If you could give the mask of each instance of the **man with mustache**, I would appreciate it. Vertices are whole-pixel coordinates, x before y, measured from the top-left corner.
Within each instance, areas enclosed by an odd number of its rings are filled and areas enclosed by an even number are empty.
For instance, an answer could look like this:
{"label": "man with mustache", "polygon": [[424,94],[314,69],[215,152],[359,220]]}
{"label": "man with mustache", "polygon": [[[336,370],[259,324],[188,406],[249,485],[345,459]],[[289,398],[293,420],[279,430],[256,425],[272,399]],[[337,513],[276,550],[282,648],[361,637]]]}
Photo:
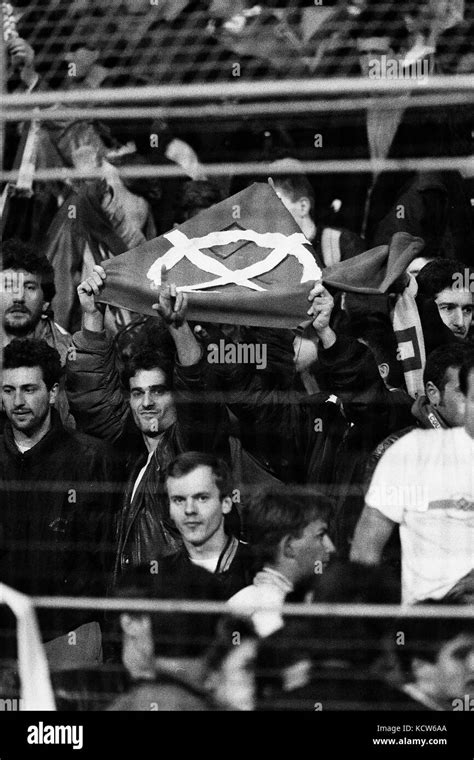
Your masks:
{"label": "man with mustache", "polygon": [[[3,264],[0,281],[0,348],[4,348],[14,339],[42,339],[59,353],[62,367],[66,364],[67,355],[72,343],[71,335],[54,321],[51,309],[51,303],[56,293],[53,267],[45,257],[36,253],[32,246],[16,239],[9,239],[2,244],[2,258]],[[61,421],[69,427],[75,427],[73,418],[70,414],[63,381],[61,381],[55,407],[60,414]],[[5,421],[3,412],[0,416],[0,432]]]}
{"label": "man with mustache", "polygon": [[[107,446],[93,438],[65,428],[53,407],[62,373],[58,352],[42,340],[15,340],[10,342],[3,352],[1,396],[8,420],[0,440],[0,576],[9,586],[30,595],[104,596],[113,563],[113,541],[114,495],[108,484],[116,480],[114,461]],[[58,609],[39,611],[39,622],[50,667],[56,669],[96,663],[102,660],[101,614],[95,611]]]}

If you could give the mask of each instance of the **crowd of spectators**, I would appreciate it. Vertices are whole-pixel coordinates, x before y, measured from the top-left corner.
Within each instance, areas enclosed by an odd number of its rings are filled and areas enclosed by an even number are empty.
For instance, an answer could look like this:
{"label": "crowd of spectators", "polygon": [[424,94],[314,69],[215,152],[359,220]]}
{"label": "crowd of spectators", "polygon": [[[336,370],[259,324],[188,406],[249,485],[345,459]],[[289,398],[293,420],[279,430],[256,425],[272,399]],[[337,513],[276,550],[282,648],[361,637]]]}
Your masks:
{"label": "crowd of spectators", "polygon": [[[212,125],[156,120],[56,120],[23,123],[6,129],[4,166],[22,170],[25,164],[98,170],[100,178],[4,186],[2,200],[0,480],[0,583],[28,595],[171,600],[226,603],[227,617],[206,613],[104,612],[102,608],[38,610],[39,625],[59,710],[286,710],[349,709],[452,710],[474,698],[474,619],[445,618],[443,606],[474,603],[474,190],[467,157],[472,153],[472,113],[468,108],[411,106],[414,84],[389,107],[375,94],[365,107],[308,114],[215,121]],[[86,0],[17,2],[8,10],[15,32],[6,32],[9,92],[57,91],[58,100],[68,90],[164,84],[181,84],[295,78],[364,77],[381,58],[394,60],[401,69],[449,75],[473,72],[473,3],[459,0],[389,3],[355,0],[319,3],[209,0],[123,1],[114,13]],[[163,271],[152,318],[100,303],[109,259],[155,238],[252,183],[251,176],[206,177],[206,164],[262,160],[274,163],[268,182],[307,240],[322,271],[382,245],[396,251],[400,233],[418,241],[410,264],[386,294],[342,293],[322,282],[308,283],[308,321],[294,330],[190,321],[187,298]],[[408,290],[413,294],[426,353],[418,392],[406,380],[392,322],[395,299]],[[464,157],[465,169],[302,173],[301,160]],[[343,617],[310,615],[315,603],[390,604],[417,609],[437,604],[440,617],[347,621]],[[17,694],[15,621],[0,608],[0,695]],[[265,345],[265,366],[209,362],[209,345]],[[144,164],[180,165],[187,177],[123,180],[119,167]],[[306,604],[309,617],[284,617],[285,604]]]}

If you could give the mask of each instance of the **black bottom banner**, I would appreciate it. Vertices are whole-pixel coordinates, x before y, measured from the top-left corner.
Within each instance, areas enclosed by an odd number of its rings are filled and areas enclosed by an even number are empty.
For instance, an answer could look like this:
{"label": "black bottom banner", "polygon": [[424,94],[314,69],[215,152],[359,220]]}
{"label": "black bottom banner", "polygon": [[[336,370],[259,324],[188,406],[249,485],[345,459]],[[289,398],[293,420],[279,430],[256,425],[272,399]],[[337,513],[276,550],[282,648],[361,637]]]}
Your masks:
{"label": "black bottom banner", "polygon": [[222,753],[222,736],[230,742],[229,749],[240,753],[261,746],[266,755],[272,751],[279,754],[287,749],[296,758],[310,752],[313,758],[329,748],[333,756],[372,758],[448,758],[452,760],[471,760],[474,756],[474,738],[472,709],[457,713],[431,712],[316,712],[312,713],[280,712],[277,716],[269,712],[241,713],[232,712],[208,713],[184,712],[179,714],[161,711],[119,713],[115,712],[17,712],[7,709],[0,713],[0,760],[14,760],[25,757],[76,758],[108,757],[116,759],[127,756],[139,760],[171,746],[182,756],[182,752]]}

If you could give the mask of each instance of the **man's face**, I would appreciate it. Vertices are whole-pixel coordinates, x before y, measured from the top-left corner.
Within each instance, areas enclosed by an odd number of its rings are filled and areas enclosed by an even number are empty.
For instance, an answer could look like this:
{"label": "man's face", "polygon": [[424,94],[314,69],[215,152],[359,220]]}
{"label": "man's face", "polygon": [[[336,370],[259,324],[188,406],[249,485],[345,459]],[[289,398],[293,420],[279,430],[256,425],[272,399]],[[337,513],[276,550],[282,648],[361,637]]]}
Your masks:
{"label": "man's face", "polygon": [[375,61],[381,61],[382,56],[394,56],[389,37],[372,37],[370,38],[360,38],[357,42],[357,47],[359,55],[359,60],[362,73],[364,76],[368,76]]}
{"label": "man's face", "polygon": [[82,80],[87,76],[94,65],[100,57],[100,52],[97,50],[91,50],[84,46],[82,46],[66,54],[65,59],[68,64],[73,64],[74,67],[73,72],[72,81],[77,80]]}
{"label": "man's face", "polygon": [[459,338],[466,338],[472,321],[473,311],[473,294],[467,289],[446,288],[438,293],[435,299],[441,319],[446,326]]}
{"label": "man's face", "polygon": [[3,370],[2,387],[2,399],[7,416],[15,430],[31,436],[42,427],[50,412],[50,406],[54,403],[57,393],[57,385],[53,386],[52,390],[48,391],[43,379],[41,367],[20,367],[13,369],[7,369]]}
{"label": "man's face", "polygon": [[471,699],[474,695],[474,636],[465,633],[457,636],[442,646],[438,655],[437,660],[432,667],[433,688],[438,698],[442,700],[451,700],[455,698],[463,698],[467,695]]}
{"label": "man's face", "polygon": [[199,466],[188,474],[178,478],[168,477],[166,484],[170,506],[170,514],[185,542],[197,547],[202,547],[220,532],[224,536],[224,515],[230,512],[232,503],[230,498],[221,499],[212,470],[207,466]]}
{"label": "man's face", "polygon": [[472,370],[468,376],[467,396],[465,398],[465,411],[464,426],[472,438],[474,438],[474,370]]}
{"label": "man's face", "polygon": [[441,395],[441,399],[437,408],[444,420],[448,423],[449,427],[463,426],[466,407],[466,400],[459,387],[459,368],[449,367],[446,372],[447,381],[444,389]]}
{"label": "man's face", "polygon": [[335,551],[335,548],[327,532],[328,527],[326,521],[320,519],[316,519],[308,524],[299,538],[293,539],[293,546],[298,564],[300,578],[303,579],[313,577],[315,573],[319,573],[326,567]]}
{"label": "man's face", "polygon": [[303,197],[293,201],[289,195],[275,182],[274,187],[275,192],[283,204],[292,216],[298,225],[301,226],[302,219],[306,216],[308,216],[307,210],[307,206],[309,202],[305,203]]}
{"label": "man's face", "polygon": [[151,437],[159,435],[176,421],[176,411],[172,393],[167,387],[165,372],[157,368],[150,370],[140,370],[129,380],[130,394],[129,401],[134,421],[137,426],[144,435]]}
{"label": "man's face", "polygon": [[1,272],[2,280],[1,294],[4,330],[16,336],[25,336],[34,329],[38,323],[45,306],[43,291],[41,285],[41,279],[39,275],[30,273],[22,269],[18,270],[8,269]]}

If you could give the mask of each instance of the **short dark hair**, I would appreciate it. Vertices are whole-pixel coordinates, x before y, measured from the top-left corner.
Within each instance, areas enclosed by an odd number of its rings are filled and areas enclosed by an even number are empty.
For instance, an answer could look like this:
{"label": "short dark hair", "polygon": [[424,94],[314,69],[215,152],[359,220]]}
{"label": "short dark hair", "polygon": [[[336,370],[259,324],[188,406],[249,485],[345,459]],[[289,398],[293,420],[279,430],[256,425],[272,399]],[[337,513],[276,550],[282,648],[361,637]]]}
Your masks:
{"label": "short dark hair", "polygon": [[[318,666],[318,677],[327,679],[327,675],[323,675],[325,666],[331,668],[331,678],[335,678],[330,663],[335,660],[341,660],[348,667],[368,669],[380,656],[385,649],[383,639],[387,631],[391,629],[391,621],[386,618],[348,617],[329,614],[322,616],[291,617],[286,620],[284,627],[264,639],[259,647],[257,662],[258,688],[261,696],[269,698],[281,696],[285,669],[304,659],[308,659]],[[375,605],[399,602],[398,585],[385,568],[367,566],[345,560],[335,560],[323,574],[315,575],[314,602],[318,604]],[[331,700],[337,700],[340,694],[343,701],[348,698],[342,693],[343,687],[337,678],[331,689]],[[345,676],[341,669],[341,680]]]}
{"label": "short dark hair", "polygon": [[314,191],[306,175],[297,173],[293,174],[276,174],[272,179],[274,185],[288,196],[293,203],[306,196],[310,202],[311,215],[314,213],[315,201]]}
{"label": "short dark hair", "polygon": [[54,268],[45,256],[37,253],[31,245],[13,237],[2,244],[2,270],[12,269],[15,270],[23,269],[32,274],[36,274],[40,276],[42,289],[45,302],[50,303],[53,299],[56,292],[54,281]]}
{"label": "short dark hair", "polygon": [[471,347],[469,351],[466,355],[463,363],[460,370],[459,379],[460,389],[463,395],[467,396],[468,393],[469,379],[470,376],[474,370],[474,351]]}
{"label": "short dark hair", "polygon": [[451,603],[447,600],[439,600],[429,599],[416,606],[431,605],[438,605],[440,609],[440,617],[409,618],[398,620],[396,624],[397,632],[404,633],[404,645],[396,648],[396,653],[404,676],[408,679],[413,675],[412,666],[414,657],[428,662],[435,663],[443,646],[458,636],[465,634],[474,635],[474,620],[442,617],[442,609],[443,605]]}
{"label": "short dark hair", "polygon": [[306,526],[316,519],[327,520],[331,511],[330,501],[323,495],[306,490],[295,492],[294,488],[282,485],[277,487],[273,486],[263,487],[252,494],[245,512],[244,521],[245,534],[259,563],[274,559],[278,545],[283,538],[288,535],[295,537],[301,536]]}
{"label": "short dark hair", "polygon": [[454,342],[440,346],[431,352],[427,359],[423,375],[423,380],[425,387],[428,382],[432,382],[439,391],[444,391],[447,381],[447,371],[449,367],[459,368],[463,365],[469,352],[469,348],[463,344]]}
{"label": "short dark hair", "polygon": [[463,272],[466,267],[463,263],[455,259],[443,258],[436,258],[428,263],[421,269],[416,278],[420,295],[429,298],[435,298],[442,291],[448,288],[452,288],[459,274]]}
{"label": "short dark hair", "polygon": [[165,483],[169,477],[178,478],[188,475],[200,466],[206,466],[210,468],[214,476],[221,500],[222,498],[231,497],[233,488],[231,470],[225,461],[211,454],[204,452],[190,451],[178,455],[169,465],[165,473]]}
{"label": "short dark hair", "polygon": [[377,365],[385,363],[389,366],[389,371],[388,382],[398,385],[403,384],[403,379],[400,375],[399,363],[397,361],[397,343],[391,322],[388,316],[381,314],[356,314],[351,320],[349,327],[350,332],[353,337],[362,339],[368,346],[375,358]]}
{"label": "short dark hair", "polygon": [[173,360],[166,354],[156,350],[145,348],[134,353],[124,362],[123,367],[120,373],[120,378],[123,388],[128,392],[130,380],[138,371],[159,369],[164,373],[167,387],[171,390],[173,386]]}
{"label": "short dark hair", "polygon": [[195,215],[201,211],[207,209],[223,200],[223,194],[218,184],[211,180],[189,180],[184,185],[181,203],[181,208],[184,215],[187,219]]}
{"label": "short dark hair", "polygon": [[40,367],[46,387],[50,391],[54,384],[59,383],[63,371],[61,365],[60,356],[57,350],[48,345],[45,340],[31,339],[22,340],[20,339],[13,339],[5,348],[3,352],[3,369],[14,369],[22,367]]}

